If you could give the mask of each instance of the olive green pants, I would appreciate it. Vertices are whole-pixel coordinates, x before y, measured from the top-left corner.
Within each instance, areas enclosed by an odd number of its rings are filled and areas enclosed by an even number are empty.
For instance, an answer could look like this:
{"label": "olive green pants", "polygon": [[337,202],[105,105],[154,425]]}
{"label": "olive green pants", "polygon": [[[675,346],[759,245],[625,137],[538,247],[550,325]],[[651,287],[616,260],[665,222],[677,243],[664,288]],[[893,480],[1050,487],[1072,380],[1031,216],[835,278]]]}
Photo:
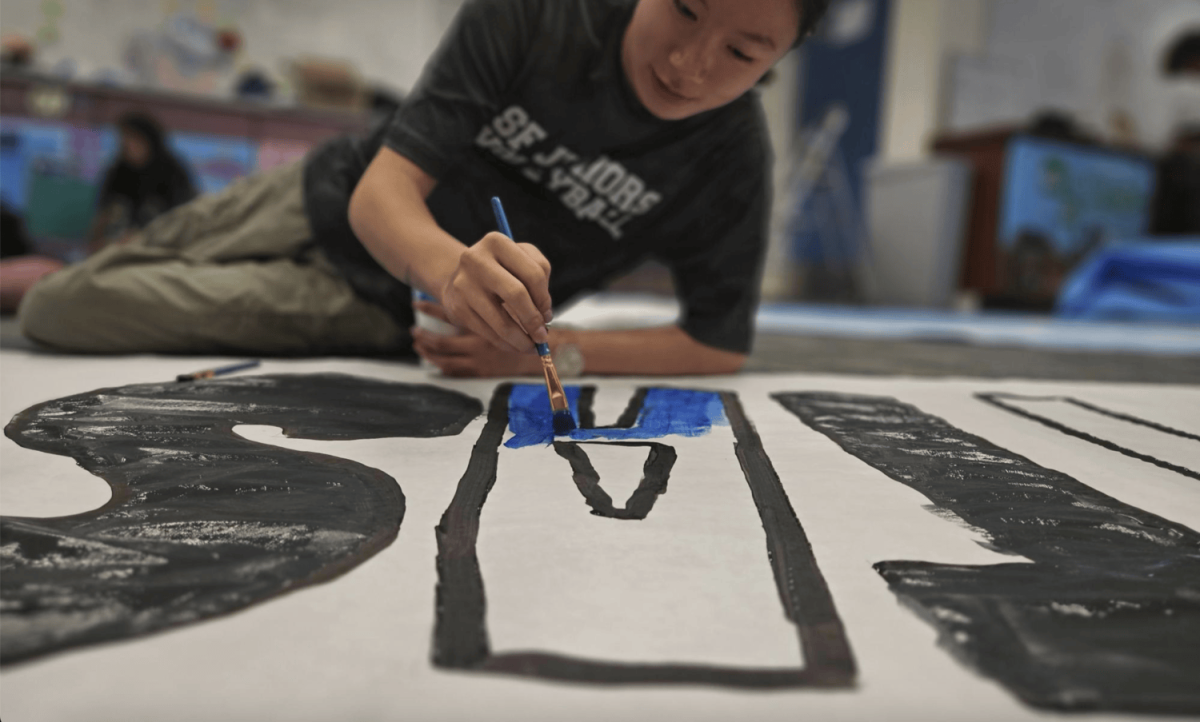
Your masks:
{"label": "olive green pants", "polygon": [[360,298],[316,246],[304,211],[301,162],[236,181],[218,194],[205,195],[156,219],[127,243],[106,248],[84,262],[46,276],[24,297],[19,312],[20,327],[26,336],[53,349],[93,353],[253,353],[258,354],[385,353],[401,350],[411,342],[408,330],[400,328],[385,310]]}

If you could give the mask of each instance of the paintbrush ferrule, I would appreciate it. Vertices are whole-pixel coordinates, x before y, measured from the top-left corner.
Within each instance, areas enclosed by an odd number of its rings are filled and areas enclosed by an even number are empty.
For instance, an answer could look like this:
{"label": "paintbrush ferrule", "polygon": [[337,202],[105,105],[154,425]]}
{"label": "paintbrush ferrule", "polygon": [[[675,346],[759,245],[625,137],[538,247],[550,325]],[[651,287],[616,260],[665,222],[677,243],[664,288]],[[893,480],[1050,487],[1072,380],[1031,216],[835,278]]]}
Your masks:
{"label": "paintbrush ferrule", "polygon": [[546,382],[547,390],[553,415],[552,422],[555,435],[567,435],[577,427],[570,409],[564,389],[555,369],[551,356],[548,354],[541,357]]}
{"label": "paintbrush ferrule", "polygon": [[552,358],[548,355],[543,355],[541,359],[552,410],[556,412],[570,409],[569,408],[564,389],[553,364]]}
{"label": "paintbrush ferrule", "polygon": [[218,368],[208,369],[187,374],[181,374],[176,377],[177,382],[184,382],[196,380],[208,379],[246,369],[257,367],[261,362],[257,360],[253,360],[246,362],[238,363]]}

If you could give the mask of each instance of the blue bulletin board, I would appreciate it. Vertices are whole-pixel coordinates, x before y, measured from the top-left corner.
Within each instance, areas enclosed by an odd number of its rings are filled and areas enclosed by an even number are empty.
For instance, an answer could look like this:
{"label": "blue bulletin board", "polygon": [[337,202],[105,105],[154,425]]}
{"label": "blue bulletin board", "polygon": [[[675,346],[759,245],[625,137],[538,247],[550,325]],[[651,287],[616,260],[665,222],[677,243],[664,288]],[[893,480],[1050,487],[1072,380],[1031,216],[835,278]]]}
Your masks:
{"label": "blue bulletin board", "polygon": [[997,253],[1004,292],[1011,297],[1037,301],[1052,300],[1071,271],[1088,255],[1117,241],[1142,237],[1148,229],[1156,175],[1155,163],[1147,157],[1111,149],[1028,136],[1014,136],[1008,144],[997,240]]}
{"label": "blue bulletin board", "polygon": [[1155,181],[1155,165],[1150,158],[1106,149],[1026,136],[1018,136],[1009,141],[998,239],[1002,249],[1010,249],[1022,233],[1040,233],[1060,255],[1079,253],[1088,244],[1144,235],[1148,228]]}
{"label": "blue bulletin board", "polygon": [[[6,207],[24,217],[30,234],[35,240],[50,238],[62,241],[82,242],[95,209],[96,198],[105,173],[117,155],[118,145],[117,132],[110,126],[74,126],[59,122],[2,116],[0,120],[0,194]],[[171,147],[190,172],[199,193],[210,193],[222,189],[236,178],[252,173],[257,169],[258,143],[242,138],[191,133],[175,133],[170,136]]]}

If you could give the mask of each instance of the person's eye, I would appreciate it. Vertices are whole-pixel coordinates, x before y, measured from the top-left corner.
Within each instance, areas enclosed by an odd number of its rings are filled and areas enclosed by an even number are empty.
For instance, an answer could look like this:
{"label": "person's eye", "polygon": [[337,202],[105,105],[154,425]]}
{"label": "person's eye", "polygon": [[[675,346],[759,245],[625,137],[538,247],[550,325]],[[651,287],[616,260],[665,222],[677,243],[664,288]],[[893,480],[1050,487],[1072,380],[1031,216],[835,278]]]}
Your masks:
{"label": "person's eye", "polygon": [[754,58],[751,57],[742,52],[737,48],[733,46],[729,46],[729,50],[734,57],[741,61],[749,63],[754,61]]}
{"label": "person's eye", "polygon": [[680,0],[673,0],[674,5],[678,12],[686,18],[690,20],[696,20],[697,16],[689,7]]}

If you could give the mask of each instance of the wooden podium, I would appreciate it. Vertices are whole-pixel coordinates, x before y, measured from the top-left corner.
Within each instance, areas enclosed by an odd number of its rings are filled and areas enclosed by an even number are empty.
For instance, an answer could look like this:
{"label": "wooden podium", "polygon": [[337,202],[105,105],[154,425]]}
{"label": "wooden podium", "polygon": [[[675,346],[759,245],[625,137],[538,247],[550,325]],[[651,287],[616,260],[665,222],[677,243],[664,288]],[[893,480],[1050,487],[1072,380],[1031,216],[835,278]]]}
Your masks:
{"label": "wooden podium", "polygon": [[934,139],[933,148],[935,154],[956,156],[966,161],[972,166],[972,179],[961,270],[959,276],[959,289],[974,291],[984,297],[1000,295],[1003,291],[1001,272],[997,246],[997,234],[1002,201],[1001,194],[1004,180],[1007,145],[1010,137],[1022,130],[1019,126],[1002,126],[964,134],[942,135]]}

